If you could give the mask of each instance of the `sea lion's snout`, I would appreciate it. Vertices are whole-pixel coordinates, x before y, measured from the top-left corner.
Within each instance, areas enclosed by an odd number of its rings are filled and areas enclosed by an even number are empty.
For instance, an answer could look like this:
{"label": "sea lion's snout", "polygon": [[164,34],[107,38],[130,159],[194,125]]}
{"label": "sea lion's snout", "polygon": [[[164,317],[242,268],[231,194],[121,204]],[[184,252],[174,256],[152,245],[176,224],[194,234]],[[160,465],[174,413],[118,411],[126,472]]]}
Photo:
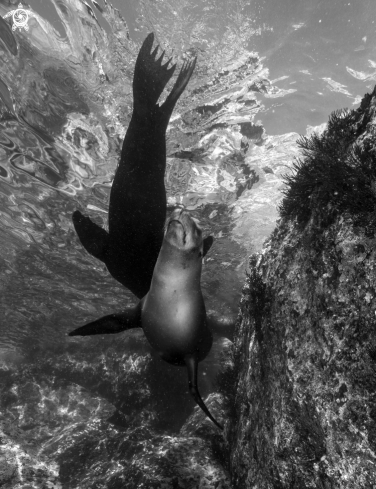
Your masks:
{"label": "sea lion's snout", "polygon": [[189,212],[181,208],[177,208],[172,213],[166,224],[165,238],[173,245],[181,249],[189,250],[195,248],[200,248],[202,245],[202,232],[197,220],[192,217]]}
{"label": "sea lion's snout", "polygon": [[173,244],[179,245],[180,244],[184,245],[186,241],[186,233],[182,223],[178,220],[170,220],[167,227],[166,232],[165,238],[167,239]]}

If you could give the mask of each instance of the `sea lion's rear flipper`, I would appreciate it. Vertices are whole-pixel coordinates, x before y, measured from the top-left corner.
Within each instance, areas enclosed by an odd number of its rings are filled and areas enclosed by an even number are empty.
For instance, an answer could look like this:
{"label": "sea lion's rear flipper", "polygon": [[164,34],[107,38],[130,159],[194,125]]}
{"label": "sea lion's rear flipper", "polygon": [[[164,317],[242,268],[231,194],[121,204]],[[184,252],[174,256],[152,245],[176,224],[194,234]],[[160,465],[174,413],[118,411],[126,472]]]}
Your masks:
{"label": "sea lion's rear flipper", "polygon": [[141,302],[136,306],[128,309],[120,313],[108,315],[93,322],[89,323],[70,332],[68,336],[83,336],[101,334],[115,334],[133,328],[141,327]]}
{"label": "sea lion's rear flipper", "polygon": [[78,236],[82,244],[87,251],[96,258],[104,262],[105,260],[106,252],[108,248],[109,234],[103,229],[77,210],[72,215],[73,223]]}
{"label": "sea lion's rear flipper", "polygon": [[204,237],[203,244],[203,257],[205,257],[205,256],[211,247],[214,241],[214,240],[213,236],[209,236],[205,238]]}
{"label": "sea lion's rear flipper", "polygon": [[163,66],[162,63],[164,52],[157,59],[158,45],[152,50],[154,39],[154,34],[150,33],[144,41],[137,58],[135,66],[133,82],[134,110],[151,109],[156,105],[158,100],[166,85],[175,71],[176,65],[168,66],[171,60],[168,60]]}
{"label": "sea lion's rear flipper", "polygon": [[171,92],[167,97],[165,101],[162,105],[160,109],[167,123],[169,120],[176,103],[179,98],[186,87],[191,77],[196,65],[197,57],[188,61],[185,61],[177,78]]}
{"label": "sea lion's rear flipper", "polygon": [[209,419],[211,419],[214,424],[223,431],[223,428],[213,417],[204,403],[202,399],[198,390],[197,381],[197,376],[198,362],[197,357],[194,353],[189,355],[186,355],[185,360],[188,372],[188,376],[189,390],[193,398],[198,405],[203,411]]}

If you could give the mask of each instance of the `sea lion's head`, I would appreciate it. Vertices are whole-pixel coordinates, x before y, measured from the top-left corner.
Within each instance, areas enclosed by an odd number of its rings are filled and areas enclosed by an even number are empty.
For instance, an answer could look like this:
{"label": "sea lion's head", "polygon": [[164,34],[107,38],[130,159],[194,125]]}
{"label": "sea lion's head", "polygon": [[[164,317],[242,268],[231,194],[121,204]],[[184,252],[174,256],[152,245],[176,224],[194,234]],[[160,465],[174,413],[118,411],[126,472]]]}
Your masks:
{"label": "sea lion's head", "polygon": [[165,234],[164,238],[171,246],[180,251],[192,254],[196,254],[201,258],[203,255],[203,243],[202,232],[198,220],[192,217],[189,212],[181,208],[176,208],[171,214],[165,225]]}

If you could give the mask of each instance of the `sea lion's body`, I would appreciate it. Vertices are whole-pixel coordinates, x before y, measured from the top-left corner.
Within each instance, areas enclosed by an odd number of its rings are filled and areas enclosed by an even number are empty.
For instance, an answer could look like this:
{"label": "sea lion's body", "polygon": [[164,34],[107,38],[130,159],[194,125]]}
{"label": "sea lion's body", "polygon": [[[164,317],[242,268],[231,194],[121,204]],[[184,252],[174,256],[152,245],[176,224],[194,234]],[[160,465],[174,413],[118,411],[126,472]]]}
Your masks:
{"label": "sea lion's body", "polygon": [[202,400],[197,387],[197,363],[206,357],[212,347],[212,335],[209,328],[200,283],[203,257],[213,242],[211,236],[203,241],[200,229],[187,211],[176,209],[171,215],[167,223],[162,245],[154,271],[149,291],[136,307],[128,309],[121,313],[107,316],[70,332],[70,336],[114,333],[141,326],[152,348],[157,351],[162,359],[174,365],[187,367],[190,393],[204,412],[218,427],[222,428],[212,416]]}
{"label": "sea lion's body", "polygon": [[164,181],[166,162],[166,129],[175,104],[189,81],[195,66],[195,60],[184,64],[171,92],[160,107],[157,102],[160,95],[173,74],[176,65],[168,68],[169,61],[162,66],[163,52],[160,58],[156,59],[158,46],[151,52],[154,38],[153,34],[149,34],[143,43],[136,62],[133,83],[134,106],[131,120],[124,139],[120,161],[116,172],[111,190],[109,212],[109,229],[108,233],[78,211],[73,213],[73,220],[76,231],[83,245],[88,252],[105,263],[112,276],[135,294],[138,298],[142,298],[148,292],[155,265],[163,239],[163,227],[166,215],[166,195]]}

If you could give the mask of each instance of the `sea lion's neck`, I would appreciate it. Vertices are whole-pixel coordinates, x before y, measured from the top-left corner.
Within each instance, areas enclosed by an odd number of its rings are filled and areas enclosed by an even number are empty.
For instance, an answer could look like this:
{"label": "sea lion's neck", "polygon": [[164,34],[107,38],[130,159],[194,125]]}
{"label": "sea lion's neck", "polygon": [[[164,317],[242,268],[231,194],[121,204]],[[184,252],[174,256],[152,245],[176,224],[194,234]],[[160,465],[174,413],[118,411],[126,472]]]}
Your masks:
{"label": "sea lion's neck", "polygon": [[162,283],[166,286],[176,288],[176,287],[191,288],[193,287],[196,290],[200,290],[200,284],[202,264],[202,260],[188,252],[180,250],[166,241],[164,239],[157,261],[154,271],[151,287],[153,287],[153,283],[160,286]]}

